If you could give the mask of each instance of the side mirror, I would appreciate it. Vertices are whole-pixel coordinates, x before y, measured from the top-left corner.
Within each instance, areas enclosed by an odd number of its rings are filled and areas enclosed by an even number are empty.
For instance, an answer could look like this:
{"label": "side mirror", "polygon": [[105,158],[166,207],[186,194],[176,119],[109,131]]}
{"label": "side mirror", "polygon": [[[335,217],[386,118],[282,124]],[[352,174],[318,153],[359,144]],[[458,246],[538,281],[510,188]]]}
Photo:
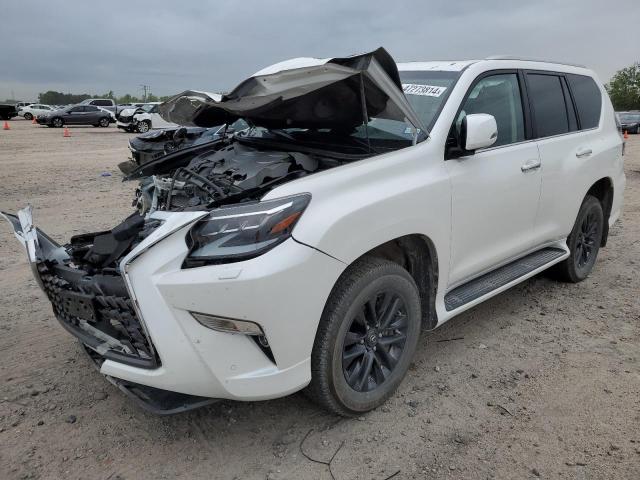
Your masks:
{"label": "side mirror", "polygon": [[465,151],[470,153],[482,148],[486,148],[492,145],[496,142],[498,134],[495,117],[489,114],[479,113],[477,114],[470,114],[465,116],[462,121],[460,136],[461,148]]}

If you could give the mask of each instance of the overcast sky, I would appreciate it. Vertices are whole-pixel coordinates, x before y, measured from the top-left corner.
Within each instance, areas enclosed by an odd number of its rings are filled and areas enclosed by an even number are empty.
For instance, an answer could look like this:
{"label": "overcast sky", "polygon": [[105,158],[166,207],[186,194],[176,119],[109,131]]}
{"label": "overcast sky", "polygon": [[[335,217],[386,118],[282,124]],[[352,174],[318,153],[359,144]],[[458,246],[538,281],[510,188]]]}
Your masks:
{"label": "overcast sky", "polygon": [[397,61],[482,58],[496,54],[509,54],[586,64],[595,70],[605,83],[616,70],[640,60],[640,2],[636,0],[527,0],[418,0],[314,1],[290,0],[147,1],[25,0],[0,0],[0,101],[11,98],[36,101],[38,92],[53,90],[76,93],[103,93],[111,89],[118,95],[128,93],[141,95],[141,84],[148,84],[155,95],[169,95],[188,89],[215,91],[229,90],[246,77],[265,66],[289,58],[301,56],[330,57],[360,53],[384,46]]}

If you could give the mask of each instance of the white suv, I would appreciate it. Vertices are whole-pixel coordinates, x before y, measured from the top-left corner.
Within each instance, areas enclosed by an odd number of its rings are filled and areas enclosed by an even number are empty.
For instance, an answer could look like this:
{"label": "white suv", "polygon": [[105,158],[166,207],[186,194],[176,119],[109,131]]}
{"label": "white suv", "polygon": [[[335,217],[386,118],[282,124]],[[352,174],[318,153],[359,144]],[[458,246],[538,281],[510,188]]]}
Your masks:
{"label": "white suv", "polygon": [[550,267],[563,281],[580,282],[590,273],[611,226],[620,216],[624,188],[623,145],[608,96],[591,71],[579,66],[515,59],[396,64],[383,49],[351,58],[295,59],[262,70],[219,99],[192,90],[176,96],[160,107],[167,122],[207,127],[243,118],[254,127],[203,145],[186,148],[142,165],[128,177],[141,179],[137,192],[138,211],[110,231],[75,236],[63,248],[33,226],[29,208],[7,217],[27,251],[32,268],[62,325],[83,343],[105,376],[156,411],[172,412],[203,404],[212,398],[255,400],[279,397],[302,389],[323,406],[341,415],[356,415],[378,406],[394,392],[409,368],[422,329],[434,329],[454,316]]}

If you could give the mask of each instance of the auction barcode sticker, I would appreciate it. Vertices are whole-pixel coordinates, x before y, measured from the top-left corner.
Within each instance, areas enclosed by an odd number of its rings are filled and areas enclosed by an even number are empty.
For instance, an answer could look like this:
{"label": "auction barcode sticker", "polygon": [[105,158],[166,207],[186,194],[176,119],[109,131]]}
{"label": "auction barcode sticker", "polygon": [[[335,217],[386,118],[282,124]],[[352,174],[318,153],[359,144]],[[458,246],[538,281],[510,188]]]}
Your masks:
{"label": "auction barcode sticker", "polygon": [[418,84],[403,84],[403,90],[405,94],[410,95],[417,95],[438,97],[442,95],[447,87],[435,86],[424,85]]}

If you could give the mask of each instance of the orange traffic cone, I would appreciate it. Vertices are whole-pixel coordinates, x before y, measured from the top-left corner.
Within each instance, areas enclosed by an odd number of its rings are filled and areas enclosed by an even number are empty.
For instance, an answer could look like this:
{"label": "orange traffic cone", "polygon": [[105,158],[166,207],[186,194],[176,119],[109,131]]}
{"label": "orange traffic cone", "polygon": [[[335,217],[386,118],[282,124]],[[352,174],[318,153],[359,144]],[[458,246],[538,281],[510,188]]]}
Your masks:
{"label": "orange traffic cone", "polygon": [[10,127],[7,121],[4,122],[3,130],[10,130]]}
{"label": "orange traffic cone", "polygon": [[67,126],[66,128],[65,126],[64,131],[63,137],[71,137],[70,131],[69,130]]}
{"label": "orange traffic cone", "polygon": [[34,118],[33,116],[32,121],[31,123],[33,124],[37,124],[35,116]]}
{"label": "orange traffic cone", "polygon": [[[624,136],[624,139],[628,139],[628,132],[626,129],[624,132],[623,138]],[[6,122],[5,123],[6,125]]]}

